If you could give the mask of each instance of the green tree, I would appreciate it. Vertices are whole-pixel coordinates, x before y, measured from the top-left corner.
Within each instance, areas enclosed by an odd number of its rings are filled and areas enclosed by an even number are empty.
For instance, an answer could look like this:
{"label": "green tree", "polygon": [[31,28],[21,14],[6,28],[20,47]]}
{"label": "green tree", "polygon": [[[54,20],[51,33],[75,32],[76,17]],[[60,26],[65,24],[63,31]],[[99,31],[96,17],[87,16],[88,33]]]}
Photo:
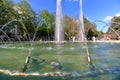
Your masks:
{"label": "green tree", "polygon": [[68,16],[65,16],[64,19],[64,25],[65,37],[67,40],[71,40],[72,38],[73,37],[74,37],[78,34],[79,30],[79,24],[77,20],[75,20]]}
{"label": "green tree", "polygon": [[114,39],[118,37],[119,37],[120,33],[120,16],[114,16],[112,20],[109,28],[107,33],[110,33],[114,35]]}
{"label": "green tree", "polygon": [[0,25],[3,25],[12,20],[16,19],[17,17],[17,13],[14,9],[13,6],[14,8],[14,3],[10,0],[1,0],[0,3]]}
{"label": "green tree", "polygon": [[35,32],[36,26],[37,28],[37,22],[36,24],[37,20],[36,22],[36,16],[35,12],[34,12],[29,4],[26,0],[21,0],[21,3],[20,1],[17,5],[16,3],[15,9],[18,13],[20,18],[19,20],[23,23],[26,28],[26,29],[28,32],[28,33],[24,33],[26,32],[23,33],[23,29],[22,27],[19,27],[19,29],[23,34],[22,34],[26,39],[28,36],[29,33],[29,35],[31,39],[32,39]]}
{"label": "green tree", "polygon": [[[13,30],[13,28],[15,28],[16,22],[13,21],[13,20],[16,20],[19,19],[17,11],[14,9],[14,5],[15,5],[12,0],[2,0],[0,1],[0,24],[1,26],[0,27],[3,27],[3,25],[5,25],[6,24],[9,23],[8,25],[5,26],[5,28],[2,29],[4,30],[4,33],[2,31],[0,32],[1,34],[0,35],[8,35],[11,38],[12,37],[12,34],[13,33],[12,30]],[[13,21],[12,23],[11,21]],[[11,23],[10,22],[11,22]]]}
{"label": "green tree", "polygon": [[93,36],[97,36],[95,37],[99,36],[97,34],[96,25],[92,23],[86,18],[84,16],[84,22],[85,34],[88,40],[89,38],[91,40]]}
{"label": "green tree", "polygon": [[39,15],[41,23],[41,26],[39,28],[39,32],[38,32],[40,37],[48,40],[53,40],[54,38],[54,30],[55,22],[54,13],[50,13],[46,10],[42,10]]}
{"label": "green tree", "polygon": [[[80,24],[79,19],[75,19],[75,20],[68,16],[65,16],[64,19],[65,24],[64,25],[66,37],[69,41],[74,35],[74,37],[79,38],[80,26]],[[92,23],[86,18],[84,16],[84,26],[85,34],[88,39],[90,39],[94,36],[98,36],[97,35],[96,25]]]}

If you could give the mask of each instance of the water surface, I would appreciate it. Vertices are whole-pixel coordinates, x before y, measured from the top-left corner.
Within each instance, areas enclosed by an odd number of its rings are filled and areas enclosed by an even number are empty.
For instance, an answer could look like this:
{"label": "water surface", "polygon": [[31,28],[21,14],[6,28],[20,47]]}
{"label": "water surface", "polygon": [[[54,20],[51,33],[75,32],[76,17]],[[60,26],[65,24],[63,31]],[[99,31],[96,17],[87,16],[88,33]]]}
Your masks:
{"label": "water surface", "polygon": [[[62,66],[62,70],[60,71],[70,73],[77,72],[81,74],[85,72],[89,72],[90,71],[88,65],[87,56],[85,52],[85,46],[81,43],[67,43],[56,45],[58,44],[48,43],[43,43],[35,42],[33,46],[33,47],[31,55],[32,58],[41,58],[46,60],[50,62],[54,61],[58,63]],[[118,43],[88,43],[88,48],[94,65],[96,69],[105,69],[113,67],[120,66],[120,44]],[[28,53],[29,46],[28,44],[24,44],[22,48],[21,48],[20,44],[16,43],[18,44],[14,44],[14,48],[13,46],[4,47],[4,45],[1,45],[0,50],[0,69],[9,70],[13,72],[19,72],[23,66],[25,62],[26,57]],[[52,72],[56,72],[56,68],[53,66],[49,64],[43,62],[35,61],[31,59],[29,65],[28,63],[28,68],[26,72],[27,73],[32,73],[36,72],[42,74]],[[38,79],[45,80],[61,80],[65,78],[61,77],[56,77],[46,76],[48,77],[42,76],[13,76],[7,75],[3,73],[0,73],[0,79],[5,80],[24,80],[22,79],[29,80],[40,80]],[[120,73],[118,72],[117,72],[113,74],[104,74],[89,76],[78,78],[70,78],[68,77],[64,79],[66,80],[83,80],[120,80],[120,76],[119,78]]]}

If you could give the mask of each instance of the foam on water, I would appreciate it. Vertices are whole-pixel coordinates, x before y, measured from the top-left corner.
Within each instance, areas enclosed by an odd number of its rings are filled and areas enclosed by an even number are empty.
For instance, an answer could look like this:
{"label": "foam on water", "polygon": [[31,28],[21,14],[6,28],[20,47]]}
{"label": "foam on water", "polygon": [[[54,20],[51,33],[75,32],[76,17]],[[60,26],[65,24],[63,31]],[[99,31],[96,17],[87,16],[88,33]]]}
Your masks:
{"label": "foam on water", "polygon": [[75,50],[75,48],[73,47],[71,47],[70,50]]}
{"label": "foam on water", "polygon": [[112,67],[104,69],[96,69],[93,71],[89,71],[81,73],[79,72],[59,72],[61,71],[55,72],[50,72],[46,73],[48,72],[41,74],[43,73],[40,74],[39,72],[27,73],[22,73],[18,71],[12,71],[8,70],[0,69],[0,73],[1,73],[12,76],[42,76],[47,77],[48,76],[57,77],[72,78],[78,78],[79,76],[79,78],[94,77],[101,75],[114,74],[120,74],[120,66],[116,66]]}
{"label": "foam on water", "polygon": [[[0,48],[12,49],[21,49],[28,50],[30,48],[23,47],[12,47],[0,46]],[[35,48],[31,48],[33,50]]]}
{"label": "foam on water", "polygon": [[1,73],[12,76],[57,76],[57,75],[61,76],[61,72],[52,72],[40,74],[39,72],[28,73],[24,73],[17,71],[13,71],[2,69],[0,69],[0,73]]}
{"label": "foam on water", "polygon": [[13,71],[0,69],[0,72],[6,74],[6,75],[15,76],[31,76],[29,75],[35,76],[39,76],[41,75],[37,72],[31,73],[22,73],[18,71]]}
{"label": "foam on water", "polygon": [[96,48],[99,46],[95,45],[92,47]]}
{"label": "foam on water", "polygon": [[54,48],[50,47],[46,47],[47,50],[52,50]]}

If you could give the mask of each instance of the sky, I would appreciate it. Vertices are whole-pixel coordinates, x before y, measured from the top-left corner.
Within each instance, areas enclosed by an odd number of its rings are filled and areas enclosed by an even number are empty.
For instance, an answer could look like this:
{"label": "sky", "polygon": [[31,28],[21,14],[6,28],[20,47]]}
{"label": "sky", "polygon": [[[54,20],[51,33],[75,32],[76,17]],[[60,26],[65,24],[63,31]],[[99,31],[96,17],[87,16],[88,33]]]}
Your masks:
{"label": "sky", "polygon": [[[90,22],[94,22],[96,20],[105,21],[107,23],[109,22],[112,17],[113,19],[113,16],[120,16],[120,0],[83,0],[82,3],[83,14]],[[38,12],[44,9],[45,9],[52,13],[53,12],[57,11],[56,10],[56,1],[58,0],[26,0],[31,6],[33,10],[36,10],[34,11]],[[73,17],[75,17],[79,15],[80,8],[79,5],[79,0],[62,0],[62,9],[63,15],[67,15]],[[98,22],[95,23],[98,25],[97,29],[100,30],[102,29],[105,24]],[[15,2],[19,2],[21,0],[12,0]],[[105,29],[104,31],[106,31]],[[107,27],[106,28],[107,30]]]}

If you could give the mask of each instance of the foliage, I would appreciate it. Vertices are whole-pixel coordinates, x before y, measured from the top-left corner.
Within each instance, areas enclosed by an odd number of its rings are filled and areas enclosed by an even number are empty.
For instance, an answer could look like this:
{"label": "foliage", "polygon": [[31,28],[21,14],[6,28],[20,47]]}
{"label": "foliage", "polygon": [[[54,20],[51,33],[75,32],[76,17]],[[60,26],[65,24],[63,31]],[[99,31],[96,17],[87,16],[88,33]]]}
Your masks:
{"label": "foliage", "polygon": [[54,36],[53,38],[54,34],[54,30],[55,22],[54,14],[52,13],[50,13],[46,10],[42,10],[39,15],[39,17],[41,22],[41,26],[39,28],[38,33],[39,35],[42,39],[53,40]]}
{"label": "foliage", "polygon": [[112,34],[116,36],[114,36],[115,38],[119,37],[120,33],[119,34],[120,30],[120,16],[116,16],[114,17],[113,18],[111,22],[110,27],[111,28],[109,28],[107,33],[111,33]]}
{"label": "foliage", "polygon": [[[30,5],[28,4],[29,3],[24,0],[20,0],[22,1],[16,5],[15,8],[18,12],[19,14],[20,19],[26,28],[27,32],[28,32],[30,37],[32,38],[35,32],[35,28],[37,27],[36,22],[36,18],[35,13],[32,9]],[[27,35],[24,36],[27,37]]]}
{"label": "foliage", "polygon": [[[28,40],[28,36],[30,36],[31,40],[33,38],[35,31],[36,33],[36,27],[37,29],[36,40],[41,40],[39,39],[46,40],[52,40],[54,39],[55,21],[55,14],[53,13],[51,13],[47,10],[43,10],[37,14],[35,13],[29,4],[26,0],[21,0],[19,3],[15,4],[14,4],[13,0],[1,0],[0,3],[0,25],[3,25],[11,21],[15,20],[17,21],[10,23],[12,24],[6,25],[9,26],[4,29],[4,30],[7,35],[16,40],[18,40],[18,36],[21,40]],[[79,38],[80,29],[79,26],[79,19],[74,19],[69,16],[64,16],[64,24],[65,38],[66,40],[70,40],[74,37]],[[96,25],[92,23],[86,18],[84,16],[84,24],[85,34],[89,40],[93,36],[98,36],[98,34],[101,34],[97,31],[96,30]],[[0,34],[1,35],[2,35],[1,31]]]}
{"label": "foliage", "polygon": [[68,16],[65,16],[64,19],[64,24],[65,38],[68,40],[72,39],[71,38],[76,36],[79,32],[79,25],[78,21],[74,20]]}
{"label": "foliage", "polygon": [[14,5],[12,1],[8,0],[1,0],[0,3],[0,25],[3,25],[9,21],[12,20],[16,19],[17,15],[17,12],[13,9],[13,5]]}
{"label": "foliage", "polygon": [[[75,20],[69,17],[70,16],[65,16],[64,19],[65,24],[64,22],[65,31],[66,39],[70,40],[73,36],[74,37],[78,38],[79,36],[80,29],[79,26],[80,28],[79,24],[80,24],[78,19]],[[84,17],[84,24],[85,34],[88,39],[90,39],[94,36],[98,36],[97,35],[96,25],[91,23],[91,22]]]}

